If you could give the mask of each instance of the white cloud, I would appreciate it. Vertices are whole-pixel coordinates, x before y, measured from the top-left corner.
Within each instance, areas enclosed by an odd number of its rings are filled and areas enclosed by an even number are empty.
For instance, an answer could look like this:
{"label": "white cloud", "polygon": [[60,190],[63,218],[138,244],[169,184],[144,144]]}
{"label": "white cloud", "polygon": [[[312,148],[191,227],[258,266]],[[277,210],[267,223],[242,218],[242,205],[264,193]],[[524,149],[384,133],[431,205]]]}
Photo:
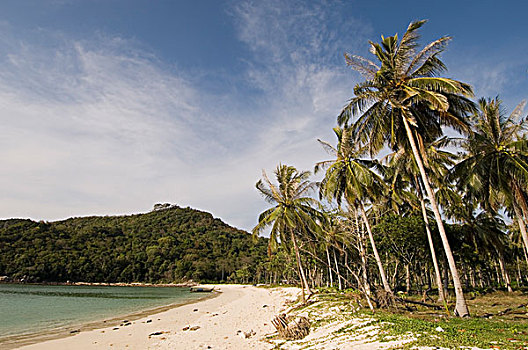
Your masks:
{"label": "white cloud", "polygon": [[249,229],[255,224],[258,213],[267,206],[253,187],[264,167],[270,173],[279,162],[294,165],[301,169],[312,169],[315,162],[326,157],[315,138],[333,141],[332,129],[337,112],[349,96],[353,81],[341,58],[345,47],[354,52],[365,41],[363,26],[349,18],[345,26],[348,37],[342,38],[327,28],[327,21],[337,19],[336,8],[297,2],[284,5],[280,2],[236,4],[232,12],[241,40],[247,44],[253,58],[247,61],[247,70],[243,72],[246,85],[258,91],[247,94],[240,88],[213,95],[200,88],[200,81],[144,52],[134,43],[121,38],[99,36],[95,39],[71,40],[60,35],[39,33],[50,41],[42,44],[25,41],[5,29],[0,39],[7,52],[0,60],[0,159],[4,170],[0,175],[0,211],[4,217],[28,217],[48,220],[81,215],[127,213],[149,210],[155,202],[170,202],[207,210],[236,226]]}

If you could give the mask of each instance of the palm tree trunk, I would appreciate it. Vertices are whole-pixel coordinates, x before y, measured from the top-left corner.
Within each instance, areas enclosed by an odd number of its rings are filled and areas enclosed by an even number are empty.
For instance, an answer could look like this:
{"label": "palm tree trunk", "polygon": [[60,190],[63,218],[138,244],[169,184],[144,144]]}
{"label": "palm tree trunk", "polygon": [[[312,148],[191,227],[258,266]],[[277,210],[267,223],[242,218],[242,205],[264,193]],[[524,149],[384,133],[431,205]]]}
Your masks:
{"label": "palm tree trunk", "polygon": [[403,121],[412,150],[417,164],[419,168],[423,183],[434,214],[447,258],[453,281],[456,298],[455,314],[460,317],[469,317],[469,312],[456,266],[455,262],[447,237],[433,191],[430,186],[428,178],[419,152],[416,145],[412,131],[404,114]]}
{"label": "palm tree trunk", "polygon": [[505,268],[504,258],[502,253],[500,252],[498,252],[499,258],[498,258],[500,270],[508,292],[512,292],[511,284],[509,275],[506,269]]}
{"label": "palm tree trunk", "polygon": [[330,258],[329,254],[328,247],[326,247],[326,252],[328,264],[328,269],[330,284],[331,287],[333,287],[333,276],[331,266]]}
{"label": "palm tree trunk", "polygon": [[406,280],[406,293],[408,294],[410,293],[411,283],[410,268],[410,264],[408,263],[405,264]]}
{"label": "palm tree trunk", "polygon": [[434,243],[433,243],[431,231],[430,231],[425,202],[421,194],[420,195],[420,200],[422,209],[422,213],[425,224],[426,231],[428,242],[430,249],[436,278],[436,282],[438,287],[438,302],[444,302],[445,298],[442,280],[434,247]]}
{"label": "palm tree trunk", "polygon": [[515,275],[516,279],[516,284],[518,288],[521,286],[520,276],[520,272],[518,268],[519,267],[518,264],[518,258],[516,261],[517,265],[516,263],[517,271],[516,269],[517,274]]}
{"label": "palm tree trunk", "polygon": [[[524,248],[528,251],[528,235],[526,229],[526,227],[524,223],[523,216],[519,207],[515,202],[513,206],[515,214],[520,230],[522,238],[524,244]],[[528,255],[525,255],[526,261],[528,265]]]}
{"label": "palm tree trunk", "polygon": [[302,293],[302,302],[304,303],[306,302],[305,293],[305,287],[309,295],[310,293],[311,295],[311,291],[306,279],[305,274],[303,269],[300,255],[295,236],[293,232],[293,229],[290,229],[291,237],[293,243],[296,256],[297,264],[299,271],[299,275],[301,279]]}
{"label": "palm tree trunk", "polygon": [[335,250],[334,248],[333,253],[334,261],[336,268],[338,280],[338,284],[339,290],[342,290],[342,284],[340,275],[339,268],[336,256]]}
{"label": "palm tree trunk", "polygon": [[358,278],[358,283],[362,284],[369,303],[369,307],[374,310],[372,306],[370,301],[371,293],[370,283],[368,271],[368,264],[365,246],[364,234],[363,228],[360,226],[358,218],[357,211],[355,211],[355,219],[356,229],[358,233],[358,249],[360,257],[361,265],[361,275],[363,279],[363,283],[360,283]]}
{"label": "palm tree trunk", "polygon": [[392,293],[392,291],[388,283],[384,269],[379,255],[376,246],[370,225],[368,221],[363,203],[360,202],[361,215],[366,227],[367,231],[369,235],[369,239],[374,253],[375,259],[377,263],[380,274],[385,292]]}
{"label": "palm tree trunk", "polygon": [[397,260],[396,259],[395,264],[394,271],[392,279],[392,285],[395,290],[398,286],[399,285],[398,272],[399,261]]}

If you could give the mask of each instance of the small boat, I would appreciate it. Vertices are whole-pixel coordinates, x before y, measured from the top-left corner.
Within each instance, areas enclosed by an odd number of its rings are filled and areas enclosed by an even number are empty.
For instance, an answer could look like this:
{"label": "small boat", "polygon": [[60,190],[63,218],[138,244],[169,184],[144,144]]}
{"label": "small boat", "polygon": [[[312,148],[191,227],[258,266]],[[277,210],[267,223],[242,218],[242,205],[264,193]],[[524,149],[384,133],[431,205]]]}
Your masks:
{"label": "small boat", "polygon": [[199,286],[195,286],[190,288],[190,292],[212,292],[214,289],[214,287],[207,287]]}

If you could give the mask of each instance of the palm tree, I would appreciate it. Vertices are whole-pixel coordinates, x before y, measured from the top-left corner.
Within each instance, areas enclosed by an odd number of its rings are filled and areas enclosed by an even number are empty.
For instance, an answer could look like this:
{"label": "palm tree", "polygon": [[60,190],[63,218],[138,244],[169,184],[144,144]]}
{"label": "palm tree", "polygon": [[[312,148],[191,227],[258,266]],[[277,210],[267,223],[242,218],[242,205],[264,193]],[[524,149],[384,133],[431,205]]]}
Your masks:
{"label": "palm tree", "polygon": [[426,21],[411,22],[400,42],[397,35],[381,39],[381,44],[370,42],[372,52],[380,62],[380,66],[369,60],[359,56],[345,54],[347,64],[362,74],[367,79],[354,87],[354,96],[344,108],[338,117],[338,124],[347,126],[355,115],[360,115],[353,125],[354,133],[357,140],[369,146],[371,154],[377,154],[385,144],[395,151],[402,148],[410,148],[417,163],[424,187],[435,217],[451,272],[456,295],[456,304],[455,313],[460,316],[469,316],[469,313],[455,263],[443,224],[441,215],[435,200],[424,163],[423,143],[440,137],[443,133],[442,126],[449,126],[460,132],[468,131],[468,124],[463,120],[466,113],[473,110],[473,104],[468,98],[474,95],[469,85],[452,79],[435,76],[447,69],[438,56],[451,38],[443,37],[430,43],[418,52],[418,30]]}
{"label": "palm tree", "polygon": [[274,206],[260,214],[258,223],[252,230],[254,237],[271,225],[268,252],[276,249],[278,243],[292,244],[294,249],[300,281],[302,288],[302,299],[305,303],[305,289],[311,293],[302,264],[298,243],[300,236],[316,233],[320,230],[316,222],[320,214],[314,207],[318,204],[316,200],[307,195],[314,189],[315,184],[309,181],[310,172],[306,171],[299,172],[295,167],[279,164],[275,171],[275,175],[278,186],[272,183],[263,170],[263,180],[259,180],[256,184],[256,188],[264,197],[266,201]]}
{"label": "palm tree", "polygon": [[[437,259],[431,231],[429,227],[429,216],[426,207],[423,182],[420,181],[417,175],[419,172],[416,161],[409,149],[402,148],[397,152],[390,154],[386,157],[389,168],[410,183],[411,187],[416,191],[417,197],[420,203],[421,214],[424,221],[428,243],[431,254],[439,296],[438,301],[442,302],[446,300],[446,296],[443,287],[441,275]],[[451,138],[443,137],[439,139],[424,145],[423,147],[425,158],[428,162],[429,178],[439,190],[437,196],[449,190],[445,183],[442,185],[448,172],[448,167],[455,165],[455,155],[442,149],[451,143]],[[413,198],[407,194],[407,200]],[[453,204],[452,200],[449,204]],[[405,182],[401,180],[398,182]]]}
{"label": "palm tree", "polygon": [[528,220],[528,193],[527,189],[528,183],[528,118],[522,118],[522,113],[525,102],[521,102],[508,117],[504,115],[499,98],[487,99],[481,98],[478,103],[479,111],[472,116],[473,131],[464,143],[463,146],[467,153],[464,160],[455,166],[452,172],[452,177],[458,179],[458,187],[465,189],[471,188],[471,192],[477,196],[483,209],[496,212],[501,205],[512,208],[518,223],[525,248],[528,250],[528,236],[524,220]]}
{"label": "palm tree", "polygon": [[318,162],[315,167],[316,174],[321,169],[326,169],[325,176],[320,185],[320,196],[331,200],[335,199],[340,206],[343,197],[352,207],[360,209],[361,217],[364,222],[368,232],[371,245],[380,274],[384,290],[388,293],[393,293],[388,283],[383,265],[376,246],[370,224],[367,217],[364,205],[365,200],[370,196],[374,196],[381,193],[381,190],[384,185],[382,179],[370,169],[376,163],[372,161],[359,158],[365,154],[365,148],[355,149],[355,145],[353,141],[350,137],[350,131],[346,129],[334,128],[334,131],[338,139],[337,149],[323,141],[319,140],[326,150],[336,158],[328,161]]}

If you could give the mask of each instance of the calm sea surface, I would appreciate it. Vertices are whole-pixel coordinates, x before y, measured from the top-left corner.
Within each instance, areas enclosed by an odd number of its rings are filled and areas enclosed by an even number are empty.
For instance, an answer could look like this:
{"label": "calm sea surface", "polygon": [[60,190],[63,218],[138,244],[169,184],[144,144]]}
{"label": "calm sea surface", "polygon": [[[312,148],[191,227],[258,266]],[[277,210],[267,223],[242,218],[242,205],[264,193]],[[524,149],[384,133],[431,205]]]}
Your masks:
{"label": "calm sea surface", "polygon": [[0,284],[0,342],[11,336],[43,332],[47,330],[72,326],[119,317],[167,305],[184,303],[204,297],[203,293],[190,293],[188,288],[166,287],[128,287],[106,286],[53,286]]}

